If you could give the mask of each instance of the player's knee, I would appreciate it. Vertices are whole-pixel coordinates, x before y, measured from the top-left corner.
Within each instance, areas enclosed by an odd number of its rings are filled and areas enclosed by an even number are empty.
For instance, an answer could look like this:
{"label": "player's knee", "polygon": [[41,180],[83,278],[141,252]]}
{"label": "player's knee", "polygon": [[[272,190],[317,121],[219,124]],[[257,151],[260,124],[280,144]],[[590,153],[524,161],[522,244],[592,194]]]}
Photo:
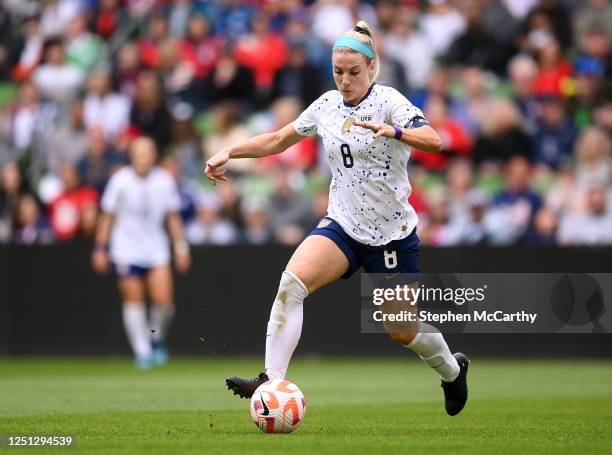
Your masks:
{"label": "player's knee", "polygon": [[276,306],[284,308],[289,303],[295,302],[302,303],[304,299],[309,293],[307,287],[295,273],[285,270],[282,274],[278,290],[274,302],[274,306]]}
{"label": "player's knee", "polygon": [[148,287],[148,291],[152,304],[162,306],[171,305],[173,300],[173,288],[166,283],[159,283]]}
{"label": "player's knee", "polygon": [[281,287],[284,282],[289,283],[291,282],[290,276],[297,281],[305,288],[308,295],[312,294],[318,287],[316,283],[316,274],[312,273],[309,267],[305,267],[300,264],[295,264],[290,261],[283,273],[281,277]]}
{"label": "player's knee", "polygon": [[160,292],[154,293],[150,292],[149,294],[151,302],[154,306],[164,307],[168,306],[169,307],[173,305],[173,301],[172,294],[168,292]]}
{"label": "player's knee", "polygon": [[282,274],[277,295],[275,301],[279,301],[281,303],[285,303],[288,298],[292,296],[302,300],[309,295],[309,291],[308,287],[297,274],[286,269]]}
{"label": "player's knee", "polygon": [[402,345],[406,345],[413,341],[416,335],[416,333],[408,332],[390,332],[389,335],[391,339],[398,343]]}

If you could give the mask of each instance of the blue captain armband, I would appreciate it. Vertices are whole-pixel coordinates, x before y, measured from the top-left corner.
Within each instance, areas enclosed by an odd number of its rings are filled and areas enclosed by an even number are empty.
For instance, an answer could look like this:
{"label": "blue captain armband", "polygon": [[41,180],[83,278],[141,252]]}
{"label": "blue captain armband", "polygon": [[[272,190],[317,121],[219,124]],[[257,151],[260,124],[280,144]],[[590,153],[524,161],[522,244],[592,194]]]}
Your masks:
{"label": "blue captain armband", "polygon": [[412,129],[421,127],[427,125],[429,125],[428,121],[423,117],[421,116],[414,116],[405,126],[405,128]]}

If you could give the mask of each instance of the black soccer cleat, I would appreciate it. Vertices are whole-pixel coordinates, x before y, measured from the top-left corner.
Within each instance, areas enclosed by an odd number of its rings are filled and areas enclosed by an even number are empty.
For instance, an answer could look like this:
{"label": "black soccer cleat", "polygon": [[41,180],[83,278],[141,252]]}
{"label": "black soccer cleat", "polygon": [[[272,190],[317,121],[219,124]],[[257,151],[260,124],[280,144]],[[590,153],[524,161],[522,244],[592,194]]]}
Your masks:
{"label": "black soccer cleat", "polygon": [[262,372],[256,378],[250,379],[245,379],[234,376],[226,379],[226,383],[229,390],[233,391],[234,395],[238,395],[242,398],[251,398],[253,394],[258,387],[265,382],[269,380],[267,374]]}
{"label": "black soccer cleat", "polygon": [[448,415],[454,416],[460,413],[464,407],[468,399],[467,374],[470,361],[463,353],[456,353],[454,356],[459,364],[460,370],[459,374],[453,382],[448,382],[442,381],[440,386],[444,389],[445,403],[445,408]]}

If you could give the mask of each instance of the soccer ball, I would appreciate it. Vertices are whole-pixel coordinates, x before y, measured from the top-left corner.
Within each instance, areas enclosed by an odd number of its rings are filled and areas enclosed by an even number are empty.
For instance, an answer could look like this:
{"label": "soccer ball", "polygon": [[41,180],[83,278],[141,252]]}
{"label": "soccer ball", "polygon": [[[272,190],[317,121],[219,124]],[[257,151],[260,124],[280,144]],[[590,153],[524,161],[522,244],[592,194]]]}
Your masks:
{"label": "soccer ball", "polygon": [[259,386],[254,393],[251,399],[250,406],[250,411],[253,422],[265,433],[289,433],[296,429],[303,421],[306,409],[306,402],[303,394],[295,384],[289,381],[281,379],[273,379],[267,381]]}

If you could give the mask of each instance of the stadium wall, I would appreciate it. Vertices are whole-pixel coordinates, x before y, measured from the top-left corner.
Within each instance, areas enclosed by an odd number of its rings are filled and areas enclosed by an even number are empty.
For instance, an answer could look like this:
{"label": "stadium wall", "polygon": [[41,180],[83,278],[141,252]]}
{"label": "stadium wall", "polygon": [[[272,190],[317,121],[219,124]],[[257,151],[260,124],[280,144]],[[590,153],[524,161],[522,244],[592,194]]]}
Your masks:
{"label": "stadium wall", "polygon": [[[90,248],[81,244],[52,246],[0,246],[0,355],[128,355],[129,351],[122,327],[119,297],[114,278],[110,276],[98,277],[90,268]],[[270,307],[283,268],[293,249],[279,246],[259,247],[194,247],[192,270],[186,275],[177,277],[177,316],[170,335],[169,344],[174,354],[199,356],[262,355],[265,342],[264,335]],[[404,349],[379,334],[360,334],[359,303],[359,275],[343,280],[319,291],[306,301],[304,328],[298,354],[317,354],[386,356],[405,355]],[[612,249],[574,248],[423,248],[421,269],[430,272],[612,272]],[[612,357],[612,335],[569,334],[559,335],[472,335],[447,335],[453,349],[467,351],[472,355],[504,357]]]}

